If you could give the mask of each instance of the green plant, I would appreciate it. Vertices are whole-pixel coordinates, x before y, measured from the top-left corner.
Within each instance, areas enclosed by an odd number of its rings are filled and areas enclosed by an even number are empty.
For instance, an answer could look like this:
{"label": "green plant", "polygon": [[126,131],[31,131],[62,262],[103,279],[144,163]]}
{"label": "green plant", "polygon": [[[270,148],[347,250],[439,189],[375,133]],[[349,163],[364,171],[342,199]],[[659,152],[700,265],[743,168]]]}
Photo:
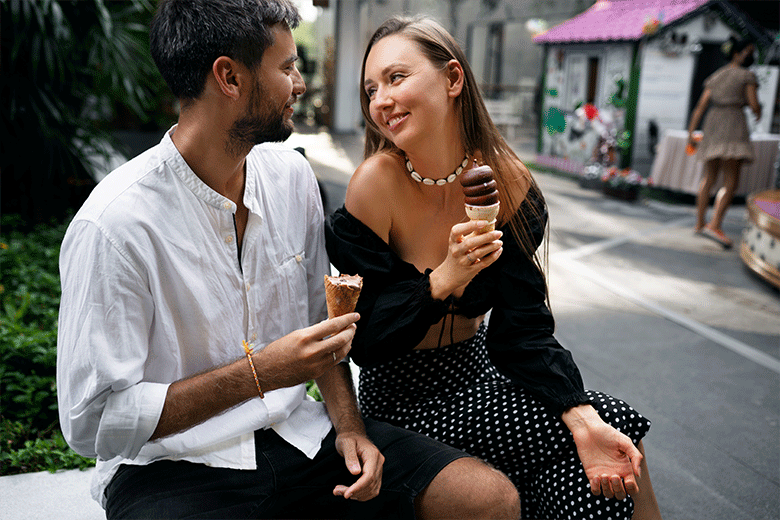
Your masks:
{"label": "green plant", "polygon": [[315,381],[311,380],[306,383],[307,394],[311,397],[318,401],[324,401],[318,387]]}
{"label": "green plant", "polygon": [[57,321],[60,293],[58,270],[59,249],[67,223],[56,223],[49,226],[39,226],[30,232],[23,232],[21,218],[3,216],[0,238],[0,374],[0,475],[33,471],[80,467],[93,464],[68,448],[59,429],[56,395],[56,345]]}
{"label": "green plant", "polygon": [[26,422],[35,430],[46,430],[57,421],[55,381],[57,319],[60,294],[58,267],[59,249],[66,225],[38,226],[33,232],[25,234],[17,229],[18,222],[4,217],[2,239],[0,245],[0,269],[2,276],[0,283],[0,351],[0,406],[3,416]]}
{"label": "green plant", "polygon": [[60,431],[43,432],[38,436],[33,438],[29,437],[30,430],[22,423],[1,419],[0,428],[0,475],[6,475],[45,470],[52,472],[62,469],[86,469],[95,466],[94,460],[79,455],[69,448]]}

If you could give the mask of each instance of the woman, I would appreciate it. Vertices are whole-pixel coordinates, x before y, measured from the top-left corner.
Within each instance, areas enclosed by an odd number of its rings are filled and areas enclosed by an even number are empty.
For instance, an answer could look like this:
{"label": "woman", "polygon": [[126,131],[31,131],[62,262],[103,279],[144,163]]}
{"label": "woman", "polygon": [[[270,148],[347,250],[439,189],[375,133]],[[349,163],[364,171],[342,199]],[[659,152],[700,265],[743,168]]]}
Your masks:
{"label": "woman", "polygon": [[[638,518],[660,518],[639,443],[650,423],[624,403],[603,394],[585,391],[572,356],[553,339],[553,319],[546,305],[546,283],[535,254],[547,224],[544,201],[536,183],[491,122],[466,59],[455,41],[435,21],[392,19],[382,25],[370,40],[363,62],[361,102],[367,124],[365,157],[349,183],[345,204],[327,220],[326,233],[330,261],[342,272],[362,274],[364,282],[357,310],[362,315],[350,354],[361,369],[360,394],[362,413],[432,436],[490,462],[509,476],[521,492],[524,518],[631,518],[635,502]],[[467,222],[458,173],[476,162],[490,165],[496,174],[501,203],[497,230],[469,237],[486,222]],[[489,327],[484,315],[492,308]],[[619,429],[600,419],[600,413]]]}
{"label": "woman", "polygon": [[[696,198],[697,221],[694,231],[721,244],[725,248],[732,247],[732,240],[722,231],[722,223],[739,181],[741,164],[753,162],[754,155],[743,107],[749,104],[757,120],[762,116],[756,93],[757,83],[755,75],[746,68],[753,64],[754,45],[751,41],[731,39],[724,45],[728,50],[730,62],[709,76],[704,83],[704,90],[692,114],[688,129],[690,145],[696,146],[693,134],[708,106],[712,105],[704,121],[701,141],[698,146],[697,158],[704,163],[702,176]],[[705,219],[711,191],[720,171],[724,173],[724,182],[716,197],[712,217],[708,224]]]}

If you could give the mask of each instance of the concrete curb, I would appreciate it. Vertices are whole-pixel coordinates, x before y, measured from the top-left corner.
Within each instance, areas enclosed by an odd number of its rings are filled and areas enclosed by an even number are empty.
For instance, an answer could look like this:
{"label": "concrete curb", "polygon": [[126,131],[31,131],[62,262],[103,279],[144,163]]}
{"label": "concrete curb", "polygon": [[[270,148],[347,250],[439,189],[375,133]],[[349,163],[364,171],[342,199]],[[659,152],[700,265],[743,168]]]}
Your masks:
{"label": "concrete curb", "polygon": [[39,472],[0,477],[0,495],[2,499],[2,506],[0,510],[0,520],[48,520],[52,519],[63,520],[105,520],[105,513],[101,506],[91,498],[90,489],[91,480],[95,468],[86,471],[76,470],[67,470],[54,473],[46,472]]}

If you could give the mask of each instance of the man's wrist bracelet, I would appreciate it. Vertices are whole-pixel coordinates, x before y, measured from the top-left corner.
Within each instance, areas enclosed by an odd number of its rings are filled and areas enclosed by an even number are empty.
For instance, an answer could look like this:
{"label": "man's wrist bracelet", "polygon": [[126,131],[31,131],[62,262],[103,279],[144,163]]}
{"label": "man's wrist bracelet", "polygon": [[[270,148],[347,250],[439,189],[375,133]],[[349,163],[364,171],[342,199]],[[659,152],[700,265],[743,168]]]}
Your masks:
{"label": "man's wrist bracelet", "polygon": [[264,394],[261,387],[252,358],[253,347],[244,340],[242,340],[242,345],[246,354],[257,388],[260,398],[264,398]]}

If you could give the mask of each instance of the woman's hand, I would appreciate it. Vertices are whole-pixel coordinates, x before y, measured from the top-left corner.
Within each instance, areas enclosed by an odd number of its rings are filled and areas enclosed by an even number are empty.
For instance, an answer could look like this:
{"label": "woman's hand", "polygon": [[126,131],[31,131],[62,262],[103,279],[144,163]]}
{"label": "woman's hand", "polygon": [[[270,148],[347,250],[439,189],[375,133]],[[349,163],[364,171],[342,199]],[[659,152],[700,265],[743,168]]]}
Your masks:
{"label": "woman's hand", "polygon": [[489,224],[485,221],[470,221],[465,223],[460,223],[453,226],[449,237],[448,252],[444,262],[431,272],[430,277],[431,294],[433,298],[442,300],[453,294],[460,296],[468,283],[481,271],[495,262],[503,252],[501,237],[504,234],[500,231],[492,231],[481,234],[471,234]]}
{"label": "woman's hand", "polygon": [[578,454],[590,483],[591,491],[594,495],[602,494],[607,498],[625,499],[626,497],[639,492],[637,478],[640,474],[640,466],[643,454],[633,445],[631,439],[603,421],[591,405],[581,405],[564,412],[562,419],[572,433]]}

